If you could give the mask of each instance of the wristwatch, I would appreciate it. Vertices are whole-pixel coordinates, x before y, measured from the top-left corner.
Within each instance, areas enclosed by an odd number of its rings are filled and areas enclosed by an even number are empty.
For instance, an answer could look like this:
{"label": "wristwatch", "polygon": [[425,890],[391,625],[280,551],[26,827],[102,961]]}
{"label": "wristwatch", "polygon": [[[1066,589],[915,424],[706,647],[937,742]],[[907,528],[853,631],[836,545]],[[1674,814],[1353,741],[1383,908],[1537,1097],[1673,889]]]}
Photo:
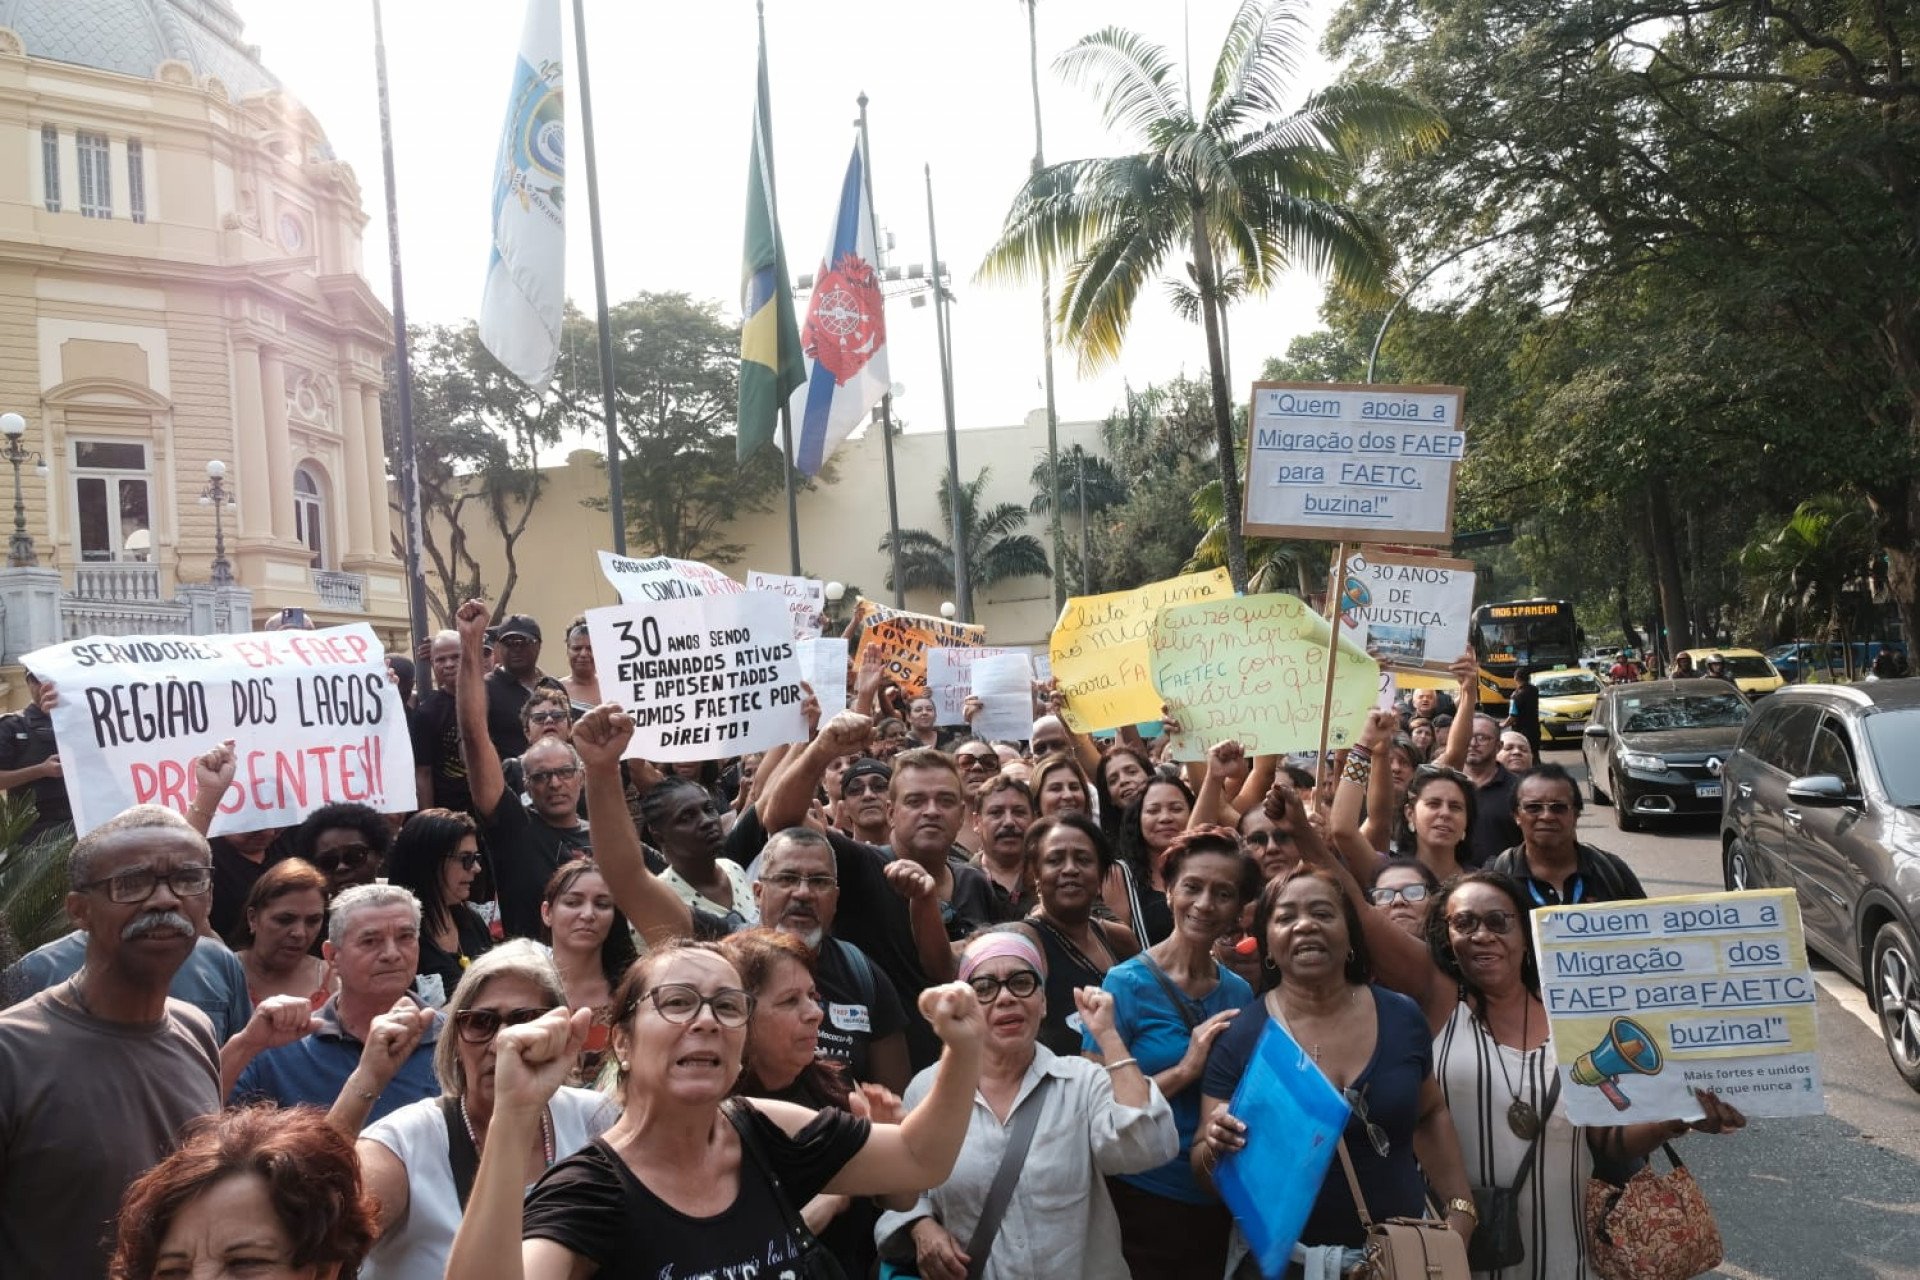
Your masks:
{"label": "wristwatch", "polygon": [[1464,1198],[1455,1198],[1448,1201],[1445,1207],[1448,1214],[1459,1213],[1470,1218],[1477,1225],[1479,1221],[1477,1207],[1473,1200]]}

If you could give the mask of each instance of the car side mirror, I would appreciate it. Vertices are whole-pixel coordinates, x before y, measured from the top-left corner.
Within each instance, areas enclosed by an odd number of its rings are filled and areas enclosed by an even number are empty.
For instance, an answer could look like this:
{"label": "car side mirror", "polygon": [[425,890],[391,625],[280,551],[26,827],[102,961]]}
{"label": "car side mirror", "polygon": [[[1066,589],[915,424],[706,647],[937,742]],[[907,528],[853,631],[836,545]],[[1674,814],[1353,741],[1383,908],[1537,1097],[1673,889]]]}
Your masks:
{"label": "car side mirror", "polygon": [[1610,733],[1605,724],[1589,723],[1582,732],[1585,737],[1601,740],[1605,740],[1610,737]]}
{"label": "car side mirror", "polygon": [[1849,790],[1848,786],[1839,776],[1828,774],[1806,776],[1793,780],[1787,787],[1787,798],[1792,802],[1811,807],[1838,807],[1859,800],[1858,794]]}

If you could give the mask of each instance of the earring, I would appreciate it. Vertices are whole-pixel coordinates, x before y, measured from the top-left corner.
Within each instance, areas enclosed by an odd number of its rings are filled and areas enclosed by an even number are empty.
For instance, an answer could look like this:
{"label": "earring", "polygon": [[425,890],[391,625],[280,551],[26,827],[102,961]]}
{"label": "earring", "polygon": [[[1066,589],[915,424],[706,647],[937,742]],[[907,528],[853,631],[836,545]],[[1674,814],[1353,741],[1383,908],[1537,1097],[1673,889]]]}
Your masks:
{"label": "earring", "polygon": [[1350,964],[1356,961],[1357,957],[1357,951],[1351,947],[1346,957],[1346,962]]}
{"label": "earring", "polygon": [[622,1074],[627,1074],[630,1070],[630,1063],[626,1060],[618,1060],[617,1067]]}

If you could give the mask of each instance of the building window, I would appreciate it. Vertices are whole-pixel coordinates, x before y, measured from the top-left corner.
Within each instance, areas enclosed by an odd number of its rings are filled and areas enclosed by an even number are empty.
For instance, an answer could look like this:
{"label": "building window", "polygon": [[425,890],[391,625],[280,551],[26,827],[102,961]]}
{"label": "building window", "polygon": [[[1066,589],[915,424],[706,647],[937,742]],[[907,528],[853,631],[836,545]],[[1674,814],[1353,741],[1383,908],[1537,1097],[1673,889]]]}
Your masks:
{"label": "building window", "polygon": [[80,212],[86,217],[111,218],[110,143],[105,135],[80,132],[76,134]]}
{"label": "building window", "polygon": [[310,567],[314,569],[329,569],[325,531],[325,507],[321,483],[309,467],[302,465],[296,469],[294,477],[294,502],[297,537],[310,551]]}
{"label": "building window", "polygon": [[57,129],[51,125],[43,125],[41,129],[44,196],[46,210],[58,213],[61,209],[61,181],[59,135]]}
{"label": "building window", "polygon": [[151,517],[151,482],[147,445],[137,441],[75,441],[74,447],[73,485],[81,561],[90,563],[151,562],[154,550]]}
{"label": "building window", "polygon": [[131,220],[136,223],[144,223],[146,219],[145,180],[143,168],[143,146],[139,140],[130,139],[127,143],[128,175],[128,190]]}

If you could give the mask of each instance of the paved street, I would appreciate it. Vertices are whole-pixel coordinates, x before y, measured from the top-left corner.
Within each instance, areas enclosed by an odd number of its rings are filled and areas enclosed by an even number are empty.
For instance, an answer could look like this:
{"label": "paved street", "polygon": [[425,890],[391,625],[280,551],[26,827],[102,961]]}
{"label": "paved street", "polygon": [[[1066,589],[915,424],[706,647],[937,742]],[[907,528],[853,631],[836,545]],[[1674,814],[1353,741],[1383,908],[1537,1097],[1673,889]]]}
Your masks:
{"label": "paved street", "polygon": [[[1828,1112],[1824,1116],[1756,1122],[1746,1133],[1724,1139],[1692,1134],[1679,1146],[1714,1207],[1725,1239],[1727,1260],[1717,1275],[1736,1278],[1862,1280],[1868,1277],[1920,1277],[1920,1094],[1908,1089],[1893,1070],[1863,994],[1838,972],[1824,971],[1817,1008]],[[1653,895],[1722,889],[1716,829],[1710,821],[1630,835],[1615,828],[1610,808],[1589,806],[1580,825],[1580,838],[1626,857]],[[1546,756],[1583,776],[1577,751],[1558,748]]]}

